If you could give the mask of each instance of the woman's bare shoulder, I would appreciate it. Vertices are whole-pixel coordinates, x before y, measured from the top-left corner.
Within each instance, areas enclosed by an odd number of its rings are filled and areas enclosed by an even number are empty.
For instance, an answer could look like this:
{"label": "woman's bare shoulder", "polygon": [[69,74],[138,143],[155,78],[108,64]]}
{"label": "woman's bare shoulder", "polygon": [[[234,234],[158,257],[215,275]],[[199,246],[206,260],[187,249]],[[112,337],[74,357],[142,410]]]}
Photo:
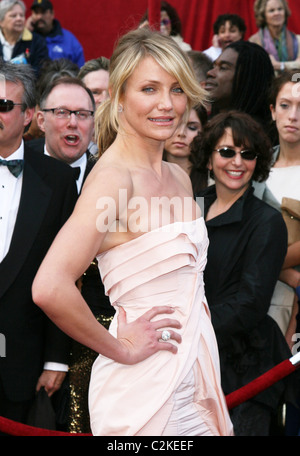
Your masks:
{"label": "woman's bare shoulder", "polygon": [[123,188],[128,191],[132,191],[132,178],[131,173],[127,166],[123,163],[119,163],[116,159],[106,158],[104,153],[104,155],[100,157],[89,174],[82,191],[94,192],[97,188],[97,193],[101,192],[102,196],[114,194],[118,189]]}
{"label": "woman's bare shoulder", "polygon": [[175,180],[179,182],[189,193],[192,193],[192,187],[190,178],[186,171],[181,168],[178,164],[168,162],[164,162],[167,167],[169,168],[169,172],[171,173]]}

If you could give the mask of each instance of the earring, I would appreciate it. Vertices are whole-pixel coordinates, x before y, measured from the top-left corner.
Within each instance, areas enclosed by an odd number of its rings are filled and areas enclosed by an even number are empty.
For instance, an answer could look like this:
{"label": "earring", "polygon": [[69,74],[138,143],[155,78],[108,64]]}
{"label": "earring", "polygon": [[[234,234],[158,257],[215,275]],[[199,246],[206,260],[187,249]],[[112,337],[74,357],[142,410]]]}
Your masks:
{"label": "earring", "polygon": [[119,113],[123,112],[123,107],[120,103],[118,106],[118,111]]}

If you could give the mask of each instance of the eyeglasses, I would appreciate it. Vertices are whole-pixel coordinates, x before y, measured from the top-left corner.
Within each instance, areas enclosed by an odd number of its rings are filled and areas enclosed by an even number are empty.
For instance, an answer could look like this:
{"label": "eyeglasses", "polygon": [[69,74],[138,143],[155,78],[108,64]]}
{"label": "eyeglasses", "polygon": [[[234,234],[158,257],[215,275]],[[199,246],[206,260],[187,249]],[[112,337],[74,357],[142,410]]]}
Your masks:
{"label": "eyeglasses", "polygon": [[171,19],[164,19],[163,20],[162,19],[160,23],[162,26],[166,26],[169,25],[171,21],[169,20]]}
{"label": "eyeglasses", "polygon": [[94,111],[84,110],[71,110],[64,108],[50,108],[48,109],[42,109],[43,112],[52,112],[55,116],[56,117],[60,119],[69,119],[71,116],[71,114],[74,114],[78,120],[82,121],[86,120],[94,115]]}
{"label": "eyeglasses", "polygon": [[11,100],[7,99],[0,99],[0,112],[8,112],[13,110],[15,106],[21,106],[24,104],[22,103],[15,103]]}
{"label": "eyeglasses", "polygon": [[[223,148],[215,149],[215,151],[216,151],[224,158],[234,158],[237,153],[234,149],[227,147],[221,147]],[[250,149],[246,149],[239,152],[242,158],[242,159],[251,161],[256,159],[258,154],[254,151]]]}

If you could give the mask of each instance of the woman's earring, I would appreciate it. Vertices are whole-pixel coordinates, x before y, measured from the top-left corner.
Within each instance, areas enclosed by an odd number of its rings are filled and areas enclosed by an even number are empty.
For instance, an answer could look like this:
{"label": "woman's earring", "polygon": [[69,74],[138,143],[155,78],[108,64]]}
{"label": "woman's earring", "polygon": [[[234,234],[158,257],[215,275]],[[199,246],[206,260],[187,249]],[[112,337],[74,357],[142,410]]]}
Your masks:
{"label": "woman's earring", "polygon": [[123,112],[123,107],[120,103],[118,106],[118,111],[119,113]]}

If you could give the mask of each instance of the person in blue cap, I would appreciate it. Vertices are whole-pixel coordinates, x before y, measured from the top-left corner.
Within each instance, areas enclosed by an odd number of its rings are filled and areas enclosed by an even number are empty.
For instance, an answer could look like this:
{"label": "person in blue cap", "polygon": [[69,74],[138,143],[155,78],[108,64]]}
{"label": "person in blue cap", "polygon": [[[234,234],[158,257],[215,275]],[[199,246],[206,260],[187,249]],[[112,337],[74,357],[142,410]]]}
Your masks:
{"label": "person in blue cap", "polygon": [[74,34],[62,27],[59,21],[55,18],[55,14],[52,3],[47,0],[35,0],[31,6],[31,15],[27,21],[27,27],[43,36],[46,40],[48,48],[49,56],[52,60],[62,58],[66,58],[77,64],[79,68],[84,65],[85,61],[84,53],[82,45],[74,35]]}

